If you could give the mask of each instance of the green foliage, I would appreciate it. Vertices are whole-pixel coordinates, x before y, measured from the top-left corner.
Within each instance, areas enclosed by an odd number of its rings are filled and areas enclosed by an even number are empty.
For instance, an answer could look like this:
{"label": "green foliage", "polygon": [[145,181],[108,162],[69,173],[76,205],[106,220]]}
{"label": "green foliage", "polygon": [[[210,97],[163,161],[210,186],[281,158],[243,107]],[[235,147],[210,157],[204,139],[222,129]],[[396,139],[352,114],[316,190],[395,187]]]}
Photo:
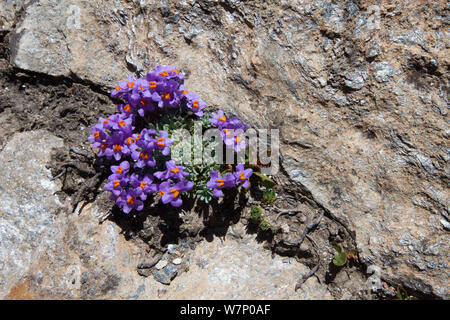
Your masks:
{"label": "green foliage", "polygon": [[273,203],[276,199],[276,194],[274,190],[272,189],[268,189],[264,191],[262,201],[263,203],[268,204]]}
{"label": "green foliage", "polygon": [[270,178],[260,173],[261,172],[254,171],[254,175],[257,176],[260,180],[260,185],[266,188],[270,188],[274,187],[276,183]]}
{"label": "green foliage", "polygon": [[276,226],[271,226],[270,223],[266,217],[263,217],[261,208],[256,206],[251,209],[250,213],[250,217],[255,224],[257,224],[260,230],[265,232],[266,231],[270,231],[274,234],[277,230]]}
{"label": "green foliage", "polygon": [[270,229],[270,224],[268,220],[266,219],[268,218],[263,218],[265,219],[262,219],[259,225],[259,226],[262,231],[266,231]]}
{"label": "green foliage", "polygon": [[340,246],[335,243],[332,244],[332,245],[336,252],[334,256],[333,263],[334,264],[337,266],[342,266],[346,264],[347,260],[347,252],[343,251],[343,250]]}
{"label": "green foliage", "polygon": [[255,220],[256,221],[260,221],[261,217],[262,217],[262,213],[260,208],[255,206],[255,207],[252,208],[250,214],[251,212],[251,219]]}
{"label": "green foliage", "polygon": [[346,264],[349,259],[353,259],[357,261],[358,257],[356,250],[351,249],[353,250],[344,251],[338,244],[332,242],[332,246],[335,250],[336,251],[334,256],[333,263],[337,266],[342,266]]}
{"label": "green foliage", "polygon": [[204,163],[196,166],[187,166],[183,169],[190,174],[189,179],[191,181],[195,184],[193,188],[188,195],[188,196],[192,198],[194,197],[205,203],[209,203],[213,198],[213,194],[211,189],[206,186],[206,183],[209,181],[210,177],[209,171],[214,170],[218,170],[220,166],[215,164],[208,165]]}
{"label": "green foliage", "polygon": [[417,298],[413,296],[408,294],[406,290],[401,286],[400,285],[397,289],[397,293],[396,296],[398,300],[417,300]]}

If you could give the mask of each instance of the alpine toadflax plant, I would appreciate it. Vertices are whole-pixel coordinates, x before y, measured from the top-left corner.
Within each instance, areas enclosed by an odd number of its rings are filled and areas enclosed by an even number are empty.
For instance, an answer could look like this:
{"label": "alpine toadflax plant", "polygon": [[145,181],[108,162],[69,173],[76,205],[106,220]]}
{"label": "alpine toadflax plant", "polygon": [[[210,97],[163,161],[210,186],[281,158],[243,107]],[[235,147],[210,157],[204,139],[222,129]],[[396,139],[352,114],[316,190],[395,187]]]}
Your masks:
{"label": "alpine toadflax plant", "polygon": [[233,149],[238,152],[247,148],[247,142],[241,135],[250,127],[241,122],[237,117],[227,118],[224,112],[220,110],[210,115],[203,112],[207,104],[196,94],[184,86],[184,75],[173,66],[158,66],[143,77],[138,79],[130,77],[125,81],[119,81],[110,97],[120,99],[122,103],[118,104],[118,112],[106,118],[99,118],[99,122],[91,128],[91,134],[88,139],[98,157],[103,157],[110,167],[111,173],[104,188],[111,193],[110,197],[124,213],[143,210],[145,201],[159,197],[162,203],[178,207],[183,204],[183,194],[188,193],[192,196],[196,196],[207,203],[211,195],[221,198],[224,189],[238,187],[249,188],[249,179],[253,171],[242,164],[229,167],[225,170],[217,164],[190,166],[182,166],[171,159],[171,147],[175,142],[171,137],[171,132],[179,126],[190,130],[195,119],[205,122],[211,127],[215,127],[220,131],[225,147]]}

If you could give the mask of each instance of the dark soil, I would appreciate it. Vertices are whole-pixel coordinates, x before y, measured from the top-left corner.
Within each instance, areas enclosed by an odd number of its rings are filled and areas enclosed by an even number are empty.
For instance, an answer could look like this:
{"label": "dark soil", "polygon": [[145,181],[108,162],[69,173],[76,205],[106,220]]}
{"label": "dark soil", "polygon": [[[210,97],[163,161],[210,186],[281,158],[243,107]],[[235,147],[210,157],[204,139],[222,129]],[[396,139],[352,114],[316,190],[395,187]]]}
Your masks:
{"label": "dark soil", "polygon": [[[204,240],[211,241],[214,236],[221,237],[226,235],[230,226],[240,221],[246,225],[248,233],[257,233],[259,241],[265,242],[267,248],[275,254],[294,257],[311,268],[319,264],[319,268],[315,275],[322,282],[327,283],[335,298],[342,298],[345,291],[360,299],[376,298],[365,290],[364,266],[355,261],[339,269],[331,263],[334,252],[330,242],[339,242],[345,249],[355,249],[355,243],[350,230],[327,212],[319,225],[309,232],[311,239],[305,238],[301,246],[289,246],[300,238],[307,225],[316,219],[323,208],[315,202],[311,195],[299,186],[289,182],[286,176],[281,172],[275,177],[277,197],[274,203],[264,205],[259,201],[260,195],[252,194],[252,204],[248,204],[248,197],[241,193],[231,194],[226,198],[207,207],[187,201],[180,209],[165,206],[148,199],[144,212],[137,214],[123,215],[108,198],[109,194],[102,189],[108,174],[107,168],[100,162],[92,160],[95,156],[87,139],[90,134],[90,128],[97,122],[99,117],[104,117],[116,112],[116,105],[106,92],[76,79],[50,77],[45,75],[26,72],[13,68],[9,63],[8,34],[0,34],[0,124],[0,152],[11,136],[17,132],[44,129],[65,140],[65,147],[54,151],[51,169],[55,176],[61,172],[63,163],[74,162],[79,168],[68,166],[66,172],[58,178],[63,180],[63,187],[59,196],[63,199],[70,197],[72,201],[83,200],[85,204],[100,198],[106,212],[111,212],[109,218],[117,223],[122,229],[125,236],[148,252],[149,258],[161,255],[169,243],[187,242],[194,248],[195,242]],[[263,216],[275,227],[273,231],[264,231],[250,219],[250,208],[255,205],[263,207]],[[276,219],[278,213],[277,209],[295,209],[299,211],[296,215],[283,215]],[[91,180],[97,171],[101,173],[98,180]],[[86,154],[91,158],[75,153],[71,149]],[[293,286],[298,279],[293,279]]]}

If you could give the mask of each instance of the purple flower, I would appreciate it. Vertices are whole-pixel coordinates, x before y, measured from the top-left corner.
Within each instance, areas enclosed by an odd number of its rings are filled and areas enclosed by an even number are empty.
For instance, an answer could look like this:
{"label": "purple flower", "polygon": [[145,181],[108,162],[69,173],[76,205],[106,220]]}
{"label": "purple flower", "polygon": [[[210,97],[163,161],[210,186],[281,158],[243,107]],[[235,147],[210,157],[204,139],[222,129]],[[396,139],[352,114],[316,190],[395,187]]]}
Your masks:
{"label": "purple flower", "polygon": [[183,180],[185,176],[186,177],[189,176],[189,173],[182,171],[183,167],[184,166],[177,166],[175,162],[172,160],[168,161],[165,163],[167,170],[165,171],[158,171],[154,173],[154,176],[161,180],[166,180],[172,178],[179,180]]}
{"label": "purple flower", "polygon": [[131,186],[135,189],[139,189],[140,188],[142,192],[139,196],[141,200],[145,201],[147,197],[147,195],[158,191],[158,186],[155,184],[153,184],[153,176],[149,174],[146,175],[142,177],[134,173],[130,176],[130,182]]}
{"label": "purple flower", "polygon": [[251,168],[247,169],[245,169],[243,164],[238,164],[236,167],[236,171],[234,174],[236,180],[236,184],[239,185],[239,184],[243,186],[244,188],[248,188],[250,184],[249,181],[250,176],[253,174],[253,170]]}
{"label": "purple flower", "polygon": [[174,80],[167,80],[160,88],[160,93],[161,101],[158,102],[158,106],[161,108],[164,106],[170,108],[174,108],[180,105],[180,94],[178,90],[179,84],[179,83]]}
{"label": "purple flower", "polygon": [[130,104],[119,104],[118,107],[118,111],[125,116],[131,118],[133,121],[134,123],[134,116],[135,106],[131,106]]}
{"label": "purple flower", "polygon": [[131,148],[131,155],[132,159],[136,161],[135,167],[139,168],[143,168],[144,166],[155,167],[156,163],[155,159],[152,157],[155,146],[155,140],[151,138],[147,138],[141,134],[141,135],[130,148]]}
{"label": "purple flower", "polygon": [[120,160],[123,156],[127,156],[130,154],[130,150],[126,144],[123,144],[125,139],[125,136],[123,132],[117,131],[119,132],[114,132],[112,135],[107,138],[106,143],[107,147],[104,151],[105,156],[106,154],[107,159],[111,159],[113,156],[115,160]]}
{"label": "purple flower", "polygon": [[182,205],[182,201],[179,196],[181,192],[182,193],[191,190],[193,186],[192,182],[187,180],[183,180],[172,186],[170,181],[165,181],[159,185],[159,190],[161,197],[161,201],[165,204],[170,203],[173,207],[178,207]]}
{"label": "purple flower", "polygon": [[103,128],[103,130],[111,130],[112,128],[112,123],[110,121],[110,117],[104,118],[100,117],[99,119],[99,123]]}
{"label": "purple flower", "polygon": [[217,114],[213,112],[212,114],[212,118],[209,119],[212,124],[220,129],[224,128],[227,123],[227,119],[223,111],[224,110],[218,110]]}
{"label": "purple flower", "polygon": [[109,191],[115,196],[119,196],[124,189],[127,185],[129,180],[128,176],[118,173],[117,173],[110,175],[108,178],[109,182],[104,186],[105,190]]}
{"label": "purple flower", "polygon": [[162,150],[162,154],[166,156],[170,154],[170,145],[173,144],[173,140],[172,140],[168,138],[168,134],[166,131],[162,131],[162,129],[159,133],[159,138],[156,139],[156,144],[155,148],[161,150]]}
{"label": "purple flower", "polygon": [[173,79],[179,83],[182,83],[184,80],[184,74],[177,71],[175,67],[171,65],[159,65],[155,67],[155,69],[147,73],[146,78],[147,81],[159,82]]}
{"label": "purple flower", "polygon": [[247,144],[246,140],[242,138],[242,134],[244,133],[242,129],[227,129],[227,128],[222,130],[222,134],[223,140],[228,147],[233,148],[237,153],[238,151],[246,149],[247,145]]}
{"label": "purple flower", "polygon": [[233,174],[229,174],[223,177],[219,175],[220,174],[216,171],[211,171],[210,173],[210,177],[211,179],[207,182],[206,186],[211,189],[213,190],[213,195],[216,197],[221,197],[223,194],[222,189],[225,188],[230,188],[235,187],[235,177]]}
{"label": "purple flower", "polygon": [[131,77],[128,77],[127,81],[119,81],[117,86],[116,86],[115,90],[112,91],[111,96],[111,97],[115,98],[116,97],[122,97],[126,99],[128,97],[128,93],[131,92],[134,86],[134,84],[135,80]]}
{"label": "purple flower", "polygon": [[186,99],[187,107],[196,115],[200,117],[203,115],[203,109],[206,108],[206,103],[203,101],[201,101],[198,95],[194,93],[190,92],[189,92],[185,95]]}
{"label": "purple flower", "polygon": [[103,125],[99,124],[95,124],[91,129],[91,133],[93,133],[88,137],[88,141],[92,143],[92,147],[93,149],[97,148],[101,148],[102,144],[106,144],[105,143],[108,136],[103,130]]}
{"label": "purple flower", "polygon": [[129,189],[121,193],[119,202],[122,207],[120,208],[124,211],[123,212],[128,214],[132,209],[136,209],[137,211],[141,211],[143,208],[143,202],[139,199],[142,194],[142,189],[140,188],[136,188],[138,189]]}
{"label": "purple flower", "polygon": [[132,123],[133,121],[131,117],[127,117],[125,114],[119,113],[118,114],[114,114],[109,117],[109,124],[111,129],[121,131],[127,136],[131,136],[133,128]]}
{"label": "purple flower", "polygon": [[122,161],[119,166],[111,166],[111,168],[110,168],[113,173],[114,174],[118,174],[125,175],[129,172],[130,166],[129,162],[127,161]]}
{"label": "purple flower", "polygon": [[148,81],[144,79],[137,79],[134,84],[133,90],[132,90],[134,95],[135,94],[142,95],[145,91],[149,90],[150,85]]}

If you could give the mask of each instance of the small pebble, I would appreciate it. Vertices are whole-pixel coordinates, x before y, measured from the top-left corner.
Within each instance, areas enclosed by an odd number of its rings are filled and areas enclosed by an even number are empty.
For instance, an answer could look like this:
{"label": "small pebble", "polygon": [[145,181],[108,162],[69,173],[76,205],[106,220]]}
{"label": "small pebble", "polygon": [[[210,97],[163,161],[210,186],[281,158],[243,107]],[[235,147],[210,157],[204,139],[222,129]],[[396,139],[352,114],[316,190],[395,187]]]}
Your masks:
{"label": "small pebble", "polygon": [[173,263],[173,264],[177,265],[181,264],[182,260],[181,258],[177,258],[172,261]]}
{"label": "small pebble", "polygon": [[165,267],[168,263],[166,260],[162,260],[158,262],[155,267],[158,270],[160,270]]}
{"label": "small pebble", "polygon": [[178,247],[177,245],[173,244],[169,244],[167,249],[168,249],[169,254],[174,254]]}

